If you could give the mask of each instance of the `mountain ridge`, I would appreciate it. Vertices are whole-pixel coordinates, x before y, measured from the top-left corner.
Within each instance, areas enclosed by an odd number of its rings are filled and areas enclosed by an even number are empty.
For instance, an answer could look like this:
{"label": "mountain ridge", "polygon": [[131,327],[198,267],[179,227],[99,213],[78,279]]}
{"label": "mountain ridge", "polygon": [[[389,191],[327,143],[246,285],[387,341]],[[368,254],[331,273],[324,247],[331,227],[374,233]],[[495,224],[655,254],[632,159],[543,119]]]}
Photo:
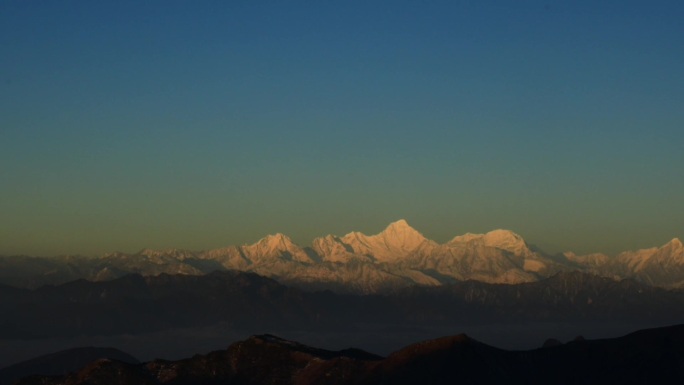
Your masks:
{"label": "mountain ridge", "polygon": [[143,249],[134,254],[110,253],[98,258],[74,257],[64,258],[0,257],[0,283],[29,287],[65,282],[74,279],[107,280],[129,273],[152,275],[165,273],[199,275],[221,269],[250,271],[276,279],[286,284],[317,289],[333,288],[337,290],[368,293],[391,290],[409,285],[441,285],[455,281],[475,280],[492,283],[518,283],[538,281],[561,271],[579,270],[609,277],[632,278],[655,286],[684,287],[684,247],[677,237],[659,247],[624,252],[612,257],[599,253],[580,255],[569,252],[553,256],[529,245],[522,236],[510,230],[496,229],[482,234],[468,233],[457,236],[441,244],[427,238],[403,219],[391,223],[378,233],[371,235],[353,231],[341,237],[331,234],[313,239],[310,246],[300,246],[283,233],[270,234],[253,243],[203,251],[176,249],[159,250]]}
{"label": "mountain ridge", "polygon": [[457,383],[472,384],[602,384],[606,383],[657,384],[681,383],[684,379],[684,324],[666,327],[640,330],[617,338],[590,340],[579,339],[563,344],[523,351],[503,350],[478,341],[464,334],[443,337],[410,344],[385,357],[376,356],[357,349],[334,351],[316,348],[270,335],[259,335],[231,344],[228,348],[176,361],[157,360],[138,364],[109,360],[94,361],[75,373],[54,377],[34,376],[19,380],[18,385],[39,385],[172,384],[211,384],[224,383],[250,385],[263,384],[288,385],[339,384],[406,384],[427,383],[436,385]]}

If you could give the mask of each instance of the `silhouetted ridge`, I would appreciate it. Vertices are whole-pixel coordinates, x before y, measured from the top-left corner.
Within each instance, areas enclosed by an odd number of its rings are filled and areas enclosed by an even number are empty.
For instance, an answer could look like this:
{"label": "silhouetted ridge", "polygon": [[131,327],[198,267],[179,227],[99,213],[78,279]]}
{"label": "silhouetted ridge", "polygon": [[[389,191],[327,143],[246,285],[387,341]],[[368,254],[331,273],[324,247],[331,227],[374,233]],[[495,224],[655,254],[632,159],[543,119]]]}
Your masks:
{"label": "silhouetted ridge", "polygon": [[114,348],[82,347],[84,348],[73,348],[41,356],[6,367],[0,370],[0,385],[10,384],[19,379],[31,375],[63,375],[82,368],[87,364],[100,359],[106,359],[115,360],[127,363],[139,363],[136,358],[126,353]]}
{"label": "silhouetted ridge", "polygon": [[553,338],[549,338],[543,343],[542,347],[545,348],[557,346],[562,345],[562,344],[563,343],[558,340]]}
{"label": "silhouetted ridge", "polygon": [[514,354],[481,343],[464,334],[456,335],[422,342],[408,346],[392,354],[373,369],[369,383],[388,384],[406,384],[427,383],[431,384],[474,383],[491,383],[502,384],[521,376],[520,368],[515,363]]}
{"label": "silhouetted ridge", "polygon": [[271,335],[261,335],[233,344],[227,349],[178,361],[159,360],[139,365],[109,360],[97,360],[75,373],[58,377],[32,377],[19,381],[19,385],[51,385],[160,384],[187,385],[194,384],[289,385],[330,384],[334,385],[417,384],[445,385],[450,384],[526,384],[531,385],[554,384],[681,384],[684,379],[684,325],[644,330],[615,339],[573,341],[566,344],[526,351],[506,351],[483,344],[462,334],[422,342],[405,347],[385,358],[375,357],[368,359],[351,358],[336,352],[311,347]]}
{"label": "silhouetted ridge", "polygon": [[315,348],[293,341],[284,339],[270,334],[265,334],[263,335],[256,335],[249,338],[245,343],[266,344],[270,344],[278,346],[293,352],[298,352],[324,359],[330,359],[340,357],[344,357],[356,359],[373,360],[380,359],[383,357],[358,349],[346,349],[338,351],[333,351]]}

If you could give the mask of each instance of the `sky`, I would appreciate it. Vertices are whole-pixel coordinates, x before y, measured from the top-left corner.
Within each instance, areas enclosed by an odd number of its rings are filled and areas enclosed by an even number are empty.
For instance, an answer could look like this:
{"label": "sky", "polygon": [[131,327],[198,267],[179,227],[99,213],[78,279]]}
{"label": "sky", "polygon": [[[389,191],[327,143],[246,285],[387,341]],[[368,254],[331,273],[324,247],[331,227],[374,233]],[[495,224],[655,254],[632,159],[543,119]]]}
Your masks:
{"label": "sky", "polygon": [[684,238],[684,3],[678,1],[197,1],[67,1],[0,1],[0,255],[96,255],[113,251],[134,252],[146,247],[200,250],[255,242],[267,234],[282,232],[304,246],[317,236],[355,231],[376,234],[391,222],[403,218],[429,238],[443,243],[458,234],[506,228],[549,252],[609,253],[661,245],[675,237]]}

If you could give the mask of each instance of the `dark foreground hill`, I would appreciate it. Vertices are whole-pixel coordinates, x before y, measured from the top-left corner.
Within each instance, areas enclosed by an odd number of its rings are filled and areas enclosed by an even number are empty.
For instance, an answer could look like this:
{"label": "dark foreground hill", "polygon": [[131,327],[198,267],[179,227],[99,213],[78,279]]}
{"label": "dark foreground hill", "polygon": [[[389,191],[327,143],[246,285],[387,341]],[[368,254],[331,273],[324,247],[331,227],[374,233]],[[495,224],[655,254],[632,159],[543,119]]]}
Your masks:
{"label": "dark foreground hill", "polygon": [[227,349],[178,361],[154,361],[143,364],[130,364],[112,360],[97,360],[75,373],[54,377],[32,377],[19,381],[20,385],[44,385],[175,384],[238,384],[242,385],[273,384],[293,385],[324,384],[543,384],[684,384],[684,325],[639,331],[619,338],[599,340],[579,340],[564,344],[527,351],[507,351],[489,346],[463,335],[440,338],[411,345],[383,358],[359,350],[331,351],[314,348],[268,335],[256,336],[232,345]]}
{"label": "dark foreground hill", "polygon": [[117,349],[111,348],[87,347],[81,348],[74,348],[42,356],[13,365],[4,368],[0,370],[0,384],[4,385],[12,383],[19,379],[33,374],[52,375],[63,375],[78,370],[94,360],[106,358],[133,364],[138,363],[137,359]]}

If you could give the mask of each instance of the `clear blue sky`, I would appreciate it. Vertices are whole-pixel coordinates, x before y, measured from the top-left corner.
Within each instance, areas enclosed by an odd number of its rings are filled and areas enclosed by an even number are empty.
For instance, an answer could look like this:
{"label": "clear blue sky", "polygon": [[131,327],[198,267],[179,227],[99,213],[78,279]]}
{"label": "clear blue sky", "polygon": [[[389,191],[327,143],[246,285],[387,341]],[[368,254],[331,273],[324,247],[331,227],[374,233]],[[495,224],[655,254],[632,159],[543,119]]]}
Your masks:
{"label": "clear blue sky", "polygon": [[659,245],[684,234],[684,8],[682,1],[597,1],[305,1],[113,1],[2,1],[0,11],[0,255],[98,254],[115,250],[134,252],[144,247],[202,249],[253,242],[267,233],[284,232],[303,245],[316,236],[358,230],[373,234],[402,217],[428,237],[443,242],[458,234],[508,228],[550,251],[608,252]]}

